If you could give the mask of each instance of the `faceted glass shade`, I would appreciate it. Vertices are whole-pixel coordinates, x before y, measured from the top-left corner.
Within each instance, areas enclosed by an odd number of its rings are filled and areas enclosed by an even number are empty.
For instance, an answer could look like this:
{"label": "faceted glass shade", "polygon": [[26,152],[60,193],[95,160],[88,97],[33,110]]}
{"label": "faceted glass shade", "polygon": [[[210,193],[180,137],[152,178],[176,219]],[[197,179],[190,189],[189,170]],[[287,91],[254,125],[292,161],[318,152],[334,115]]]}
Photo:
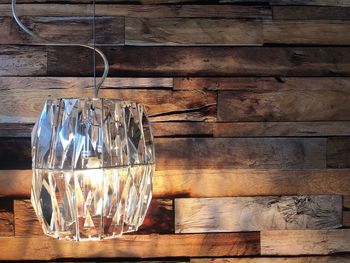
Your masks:
{"label": "faceted glass shade", "polygon": [[153,138],[149,122],[142,105],[131,102],[107,99],[48,99],[45,104],[40,117],[36,124],[32,133],[32,154],[33,174],[31,198],[34,209],[42,225],[45,234],[56,238],[70,240],[90,240],[106,238],[115,238],[126,232],[136,231],[143,221],[147,211],[152,195],[152,179],[154,171],[154,149]]}

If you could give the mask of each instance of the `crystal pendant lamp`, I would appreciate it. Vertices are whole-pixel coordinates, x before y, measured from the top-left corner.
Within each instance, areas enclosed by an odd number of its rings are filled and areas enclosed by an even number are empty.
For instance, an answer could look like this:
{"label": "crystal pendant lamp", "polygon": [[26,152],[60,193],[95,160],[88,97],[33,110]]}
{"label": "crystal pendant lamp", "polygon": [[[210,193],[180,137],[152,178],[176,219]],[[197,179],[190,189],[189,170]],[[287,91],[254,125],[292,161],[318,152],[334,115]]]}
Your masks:
{"label": "crystal pendant lamp", "polygon": [[105,64],[105,71],[99,83],[95,85],[95,98],[76,98],[48,99],[32,132],[32,155],[33,173],[31,199],[33,207],[42,226],[44,233],[52,237],[67,240],[95,240],[119,237],[122,233],[136,231],[143,222],[152,196],[152,179],[154,171],[154,148],[152,132],[144,107],[137,103],[120,100],[97,98],[98,91],[108,73],[108,62],[102,52],[94,46],[75,44],[52,43],[36,35],[22,24],[16,14],[16,2],[12,0],[12,7],[13,17],[21,28],[30,35],[45,41],[45,45],[59,45],[82,46],[92,49],[102,56]]}

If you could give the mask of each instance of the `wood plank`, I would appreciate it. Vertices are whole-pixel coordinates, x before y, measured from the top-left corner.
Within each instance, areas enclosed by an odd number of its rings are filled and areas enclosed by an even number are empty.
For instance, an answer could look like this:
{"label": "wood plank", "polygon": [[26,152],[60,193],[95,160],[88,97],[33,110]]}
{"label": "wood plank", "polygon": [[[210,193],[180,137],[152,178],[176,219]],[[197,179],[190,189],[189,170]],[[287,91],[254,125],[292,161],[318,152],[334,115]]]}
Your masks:
{"label": "wood plank", "polygon": [[128,45],[140,45],[142,46],[153,45],[171,46],[178,45],[263,45],[262,22],[258,20],[252,21],[247,20],[221,19],[195,18],[185,19],[187,18],[126,18],[125,23],[125,43]]}
{"label": "wood plank", "polygon": [[315,6],[272,6],[273,14],[273,19],[280,20],[350,20],[350,7]]}
{"label": "wood plank", "polygon": [[350,45],[350,37],[348,33],[350,30],[350,21],[336,21],[332,20],[326,21],[312,21],[308,20],[302,21],[263,21],[263,40],[264,44],[304,44],[327,45]]}
{"label": "wood plank", "polygon": [[343,227],[350,228],[350,195],[346,195],[344,196],[343,197]]}
{"label": "wood plank", "polygon": [[[67,43],[88,43],[92,44],[92,17],[46,17],[29,17],[21,18],[21,21],[29,28],[42,37],[56,42]],[[97,17],[95,22],[96,30],[96,45],[102,44],[115,45],[124,44],[124,18],[118,17]],[[17,26],[14,23],[13,19],[9,17],[0,17],[0,44],[25,44],[42,43],[42,41],[32,37],[27,34]]]}
{"label": "wood plank", "polygon": [[193,263],[282,263],[280,262],[287,263],[350,263],[350,256],[310,256],[308,257],[273,257],[241,258],[191,258],[190,262]]}
{"label": "wood plank", "polygon": [[335,230],[285,230],[263,231],[261,233],[261,254],[266,255],[326,255],[335,253],[350,252],[350,229],[339,229]]}
{"label": "wood plank", "polygon": [[0,165],[1,169],[27,169],[31,167],[32,158],[31,157],[31,142],[29,138],[0,138]]}
{"label": "wood plank", "polygon": [[[123,47],[104,47],[103,49],[110,61],[110,76],[158,76],[183,76],[274,76],[278,75],[291,76],[350,76],[350,47],[143,47],[125,46]],[[66,75],[75,76],[91,76],[92,72],[90,63],[85,63],[91,59],[91,52],[86,50],[72,47],[48,47],[48,74],[52,76],[62,76]],[[103,67],[99,61],[98,66],[98,74],[100,74]]]}
{"label": "wood plank", "polygon": [[13,236],[14,234],[14,225],[15,227],[14,220],[13,200],[9,198],[1,198],[0,201],[0,236]]}
{"label": "wood plank", "polygon": [[[105,4],[101,4],[97,3],[95,9],[96,16],[142,17],[147,18],[163,18],[167,17],[196,18],[211,17],[247,19],[272,19],[272,8],[268,6],[224,5],[207,5],[203,4],[195,5],[190,4],[180,5],[145,5],[115,4],[114,0],[113,3]],[[86,4],[61,4],[49,3],[23,4],[22,0],[17,6],[17,12],[19,16],[56,16],[60,17],[65,16],[90,16],[93,14],[92,5]],[[7,4],[0,4],[0,16],[11,16],[11,6]]]}
{"label": "wood plank", "polygon": [[[219,0],[220,3],[231,3],[231,4],[244,2],[245,3],[251,3],[249,4],[255,3],[259,3],[259,4],[263,3],[267,3],[271,5],[288,5],[286,6],[293,5],[300,5],[305,6],[303,5],[310,6],[341,6],[346,7],[350,6],[350,3],[346,0]],[[182,0],[178,0],[176,1],[180,1]]]}
{"label": "wood plank", "polygon": [[[195,137],[206,136],[211,137],[213,134],[213,123],[207,122],[152,122],[152,130],[155,137],[162,137],[185,136],[197,136]],[[1,133],[1,127],[0,129],[0,135]]]}
{"label": "wood plank", "polygon": [[9,76],[13,75],[15,76],[20,75],[24,76],[39,75],[47,75],[47,53],[45,47],[37,47],[15,46],[0,46],[0,76]]}
{"label": "wood plank", "polygon": [[350,84],[350,78],[338,77],[326,77],[321,77],[249,77],[198,77],[174,78],[174,89],[179,90],[228,90],[239,91],[243,90],[258,91],[269,91],[273,90],[276,91],[283,90],[287,91],[293,89],[304,90],[312,90],[316,91],[320,89],[346,89]]}
{"label": "wood plank", "polygon": [[259,78],[253,77],[198,77],[192,78],[194,77],[189,77],[183,78],[178,77],[174,79],[174,89],[177,90],[225,90],[251,88],[257,88]]}
{"label": "wood plank", "polygon": [[[279,170],[271,169],[267,170],[243,169],[180,169],[175,170],[170,168],[156,171],[153,182],[153,196],[161,198],[168,197],[210,197],[245,196],[294,195],[350,195],[350,170],[346,169],[308,170]],[[5,196],[12,197],[14,196],[27,198],[30,196],[31,178],[32,170],[0,170],[0,185],[5,185],[8,187],[0,187],[0,198]],[[344,206],[350,207],[350,199],[344,198]]]}
{"label": "wood plank", "polygon": [[[285,169],[318,169],[325,168],[326,162],[326,139],[320,138],[310,138],[306,139],[302,138],[156,138],[155,145],[157,156],[156,160],[157,170],[177,168],[176,169],[228,168]],[[31,167],[31,148],[29,138],[2,138],[0,141],[0,158],[1,162],[0,169],[23,169]]]}
{"label": "wood plank", "polygon": [[[63,89],[79,87],[93,87],[94,82],[93,78],[87,77],[33,77],[0,77],[0,85],[7,88],[22,89],[34,89],[39,87],[42,89]],[[173,89],[173,78],[143,78],[115,77],[107,77],[101,87],[101,89]]]}
{"label": "wood plank", "polygon": [[[213,123],[207,122],[152,122],[152,132],[155,137],[175,137],[194,136],[201,137],[199,136],[213,137]],[[32,132],[33,124],[31,123],[0,123],[0,137],[12,137],[10,138],[19,137],[30,137]]]}
{"label": "wood plank", "polygon": [[350,210],[350,195],[344,195],[343,200],[343,204],[345,208]]}
{"label": "wood plank", "polygon": [[0,238],[0,260],[50,260],[60,258],[110,258],[114,257],[123,258],[127,257],[134,258],[184,257],[219,256],[229,256],[258,255],[260,251],[259,233],[255,232],[247,233],[211,234],[185,235],[171,235],[167,234],[159,235],[127,235],[120,239],[97,242],[64,242],[50,238],[22,238],[4,237]]}
{"label": "wood plank", "polygon": [[328,138],[327,143],[327,167],[330,168],[346,168],[350,167],[350,137],[342,137],[338,138]]}
{"label": "wood plank", "polygon": [[301,139],[293,138],[289,139],[281,138],[275,138],[271,139],[267,138],[214,138],[181,138],[177,139],[157,138],[155,146],[157,154],[157,159],[156,163],[159,170],[174,168],[238,168],[243,168],[296,169],[325,168],[325,151],[326,143],[325,139],[317,138]]}
{"label": "wood plank", "polygon": [[[130,0],[126,2],[123,0],[114,0],[110,3],[117,3],[124,4],[122,3],[137,4],[153,5],[160,4],[190,4],[196,3],[201,4],[199,3],[222,4],[227,3],[234,4],[238,3],[239,4],[260,4],[265,3],[273,5],[305,5],[328,6],[350,6],[350,3],[346,0]],[[22,0],[21,3],[42,3],[49,2],[48,0]],[[68,0],[67,3],[73,3],[77,4],[82,3],[90,3],[90,0]],[[0,3],[10,3],[10,0],[0,0]],[[96,3],[100,2],[105,3],[105,0],[97,0]]]}
{"label": "wood plank", "polygon": [[327,229],[338,228],[342,226],[342,196],[287,196],[279,197],[275,196],[265,197],[233,197],[211,198],[179,198],[175,199],[175,233],[182,233],[228,232],[296,229]]}
{"label": "wood plank", "polygon": [[20,138],[27,137],[31,137],[32,127],[33,129],[34,124],[18,123],[0,123],[0,137],[7,137],[11,138],[20,137]]}
{"label": "wood plank", "polygon": [[[137,232],[137,234],[144,234],[159,233],[163,234],[168,233],[174,233],[174,223],[173,200],[169,199],[152,199],[151,203],[144,222]],[[42,236],[44,235],[40,224],[37,218],[31,203],[30,200],[14,200],[15,224],[15,236],[21,237]]]}
{"label": "wood plank", "polygon": [[[229,91],[219,91],[218,100],[218,119],[225,122],[232,121],[325,121],[350,120],[348,113],[350,110],[350,106],[348,102],[350,98],[350,92],[348,88],[349,79],[325,80],[326,81],[316,80],[313,84],[298,86],[303,81],[297,78],[288,79],[281,82],[271,79],[261,80],[258,90],[249,88]],[[335,85],[330,87],[331,82]]]}
{"label": "wood plank", "polygon": [[[124,4],[122,3],[139,4],[152,5],[161,4],[187,4],[196,3],[201,4],[199,3],[221,4],[226,3],[235,4],[237,3],[242,4],[248,4],[259,3],[257,4],[267,3],[273,5],[305,5],[328,6],[350,6],[350,3],[346,0],[130,0],[126,2],[123,0],[114,0],[110,3],[119,3]],[[42,3],[49,2],[48,0],[22,0],[21,3]],[[69,2],[78,4],[79,3],[90,3],[90,0],[68,0],[67,3]],[[0,3],[10,3],[10,0],[0,0]],[[105,0],[97,0],[96,3],[100,2],[105,3]]]}
{"label": "wood plank", "polygon": [[[216,93],[211,91],[206,92],[198,91],[174,91],[163,89],[123,89],[107,84],[109,86],[100,90],[99,96],[103,98],[122,98],[125,100],[130,100],[145,104],[148,114],[152,121],[214,121],[216,118]],[[16,123],[21,122],[34,123],[39,115],[43,104],[49,95],[53,98],[66,97],[81,97],[81,93],[86,97],[93,97],[93,88],[87,88],[84,84],[89,85],[85,81],[82,83],[77,83],[85,86],[75,86],[75,83],[68,79],[63,82],[59,79],[56,84],[55,80],[47,79],[45,84],[41,85],[39,79],[32,83],[28,81],[15,80],[6,78],[0,78],[0,100],[3,106],[0,109],[0,122],[5,123]],[[12,107],[15,103],[16,107]]]}
{"label": "wood plank", "polygon": [[343,227],[348,228],[350,228],[350,211],[343,211]]}
{"label": "wood plank", "polygon": [[332,136],[346,136],[350,135],[350,121],[346,121],[332,122],[325,121],[321,122],[244,122],[222,123],[213,123],[214,137],[287,137]]}

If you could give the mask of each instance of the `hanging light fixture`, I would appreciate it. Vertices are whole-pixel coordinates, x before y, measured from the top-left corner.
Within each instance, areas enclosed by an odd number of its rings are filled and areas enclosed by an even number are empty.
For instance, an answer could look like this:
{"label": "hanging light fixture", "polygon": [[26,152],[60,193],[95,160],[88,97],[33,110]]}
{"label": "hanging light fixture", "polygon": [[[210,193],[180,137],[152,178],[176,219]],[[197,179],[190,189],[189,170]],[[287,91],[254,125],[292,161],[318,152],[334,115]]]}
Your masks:
{"label": "hanging light fixture", "polygon": [[15,20],[20,27],[31,36],[44,41],[45,45],[58,46],[80,46],[92,49],[101,56],[104,62],[105,70],[100,80],[96,85],[95,64],[94,58],[94,98],[74,98],[48,99],[32,132],[32,158],[33,173],[31,197],[32,204],[45,234],[57,238],[67,240],[94,240],[114,238],[126,232],[136,231],[143,222],[152,196],[152,179],[154,171],[154,145],[150,124],[143,106],[137,103],[120,100],[98,98],[98,92],[108,73],[109,67],[107,59],[100,49],[95,48],[95,3],[94,3],[93,35],[94,45],[57,43],[51,43],[47,40],[35,34],[23,25],[16,15],[16,0],[12,0],[12,13]]}

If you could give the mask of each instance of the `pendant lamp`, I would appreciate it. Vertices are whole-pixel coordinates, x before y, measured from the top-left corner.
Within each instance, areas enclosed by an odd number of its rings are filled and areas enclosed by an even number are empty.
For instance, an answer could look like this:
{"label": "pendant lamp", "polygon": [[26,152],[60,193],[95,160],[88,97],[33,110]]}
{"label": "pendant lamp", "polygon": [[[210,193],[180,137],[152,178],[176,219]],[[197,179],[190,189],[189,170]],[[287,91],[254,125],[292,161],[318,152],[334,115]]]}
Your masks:
{"label": "pendant lamp", "polygon": [[45,234],[58,239],[75,241],[109,239],[118,237],[127,232],[137,231],[138,227],[142,224],[152,197],[152,179],[154,172],[154,146],[151,128],[143,105],[123,100],[98,98],[98,91],[108,73],[108,61],[102,52],[95,47],[95,35],[93,46],[81,44],[52,43],[48,40],[38,36],[23,25],[16,15],[16,1],[12,0],[12,14],[18,25],[27,33],[43,41],[44,45],[63,46],[80,46],[92,49],[102,57],[105,65],[105,70],[101,79],[95,86],[95,98],[71,98],[47,99],[32,132],[32,161],[33,173],[31,195],[32,204]]}

